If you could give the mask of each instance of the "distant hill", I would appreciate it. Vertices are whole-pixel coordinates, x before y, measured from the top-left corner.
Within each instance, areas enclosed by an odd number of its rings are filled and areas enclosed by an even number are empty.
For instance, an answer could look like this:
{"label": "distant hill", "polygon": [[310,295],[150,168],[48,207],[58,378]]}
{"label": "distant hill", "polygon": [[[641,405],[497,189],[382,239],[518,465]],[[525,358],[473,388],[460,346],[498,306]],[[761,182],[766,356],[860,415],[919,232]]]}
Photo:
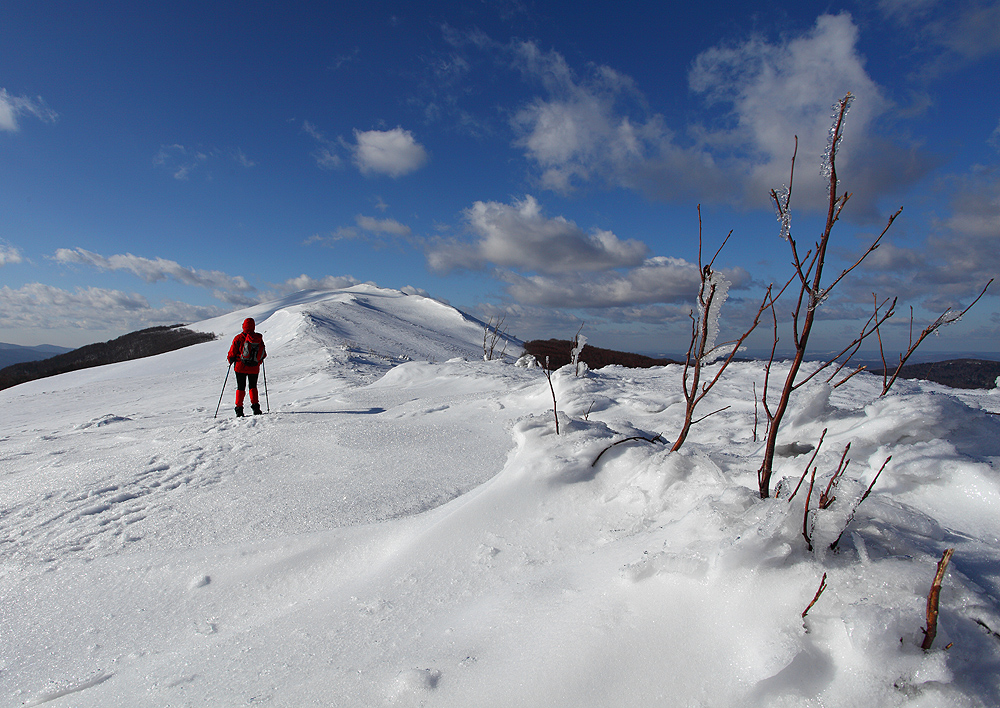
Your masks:
{"label": "distant hill", "polygon": [[[955,388],[991,389],[995,387],[997,378],[1000,374],[1000,362],[996,361],[963,358],[938,362],[909,364],[902,367],[900,378],[928,380]],[[872,374],[883,375],[882,367],[870,370]],[[894,368],[889,367],[889,376],[894,372]]]}
{"label": "distant hill", "polygon": [[185,329],[183,325],[155,327],[127,334],[113,340],[89,345],[44,359],[18,363],[0,369],[0,390],[33,380],[81,369],[151,356],[207,341],[213,341],[217,336]]}
{"label": "distant hill", "polygon": [[40,360],[71,351],[71,348],[61,347],[53,345],[46,345],[26,346],[4,343],[0,343],[0,369],[14,364]]}
{"label": "distant hill", "polygon": [[[925,380],[956,388],[979,389],[993,389],[1000,374],[1000,361],[964,358],[938,362],[909,364],[903,367],[899,378]],[[649,357],[642,355],[598,348],[587,344],[581,352],[581,360],[594,369],[616,364],[632,368],[645,368],[681,363],[671,359]],[[566,340],[531,340],[523,345],[525,352],[532,355],[543,365],[547,355],[550,368],[557,369],[569,363],[573,342]],[[868,368],[871,373],[881,376],[884,371],[880,368]],[[890,377],[894,370],[890,368]]]}
{"label": "distant hill", "polygon": [[[610,365],[619,365],[631,368],[646,368],[681,363],[671,359],[655,358],[642,355],[600,348],[585,344],[580,356],[581,361],[585,362],[590,368],[595,369]],[[538,362],[544,365],[547,356],[549,360],[549,368],[556,369],[570,363],[573,342],[565,340],[551,339],[549,340],[535,340],[526,342],[523,346],[526,353],[533,355]]]}

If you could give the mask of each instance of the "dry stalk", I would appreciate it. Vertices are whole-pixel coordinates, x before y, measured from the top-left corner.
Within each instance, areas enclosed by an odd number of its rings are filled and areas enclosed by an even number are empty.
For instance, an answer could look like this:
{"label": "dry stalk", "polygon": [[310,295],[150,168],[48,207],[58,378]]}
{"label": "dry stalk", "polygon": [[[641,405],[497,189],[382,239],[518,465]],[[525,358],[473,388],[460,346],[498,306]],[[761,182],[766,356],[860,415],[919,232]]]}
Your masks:
{"label": "dry stalk", "polygon": [[800,488],[822,445],[828,429],[824,428],[824,429],[809,461],[808,461],[803,473],[800,478],[799,482],[789,497],[788,502],[790,503]]}
{"label": "dry stalk", "polygon": [[592,463],[590,467],[594,467],[604,454],[617,445],[632,441],[637,441],[641,440],[646,442],[653,443],[659,442],[663,444],[667,444],[667,441],[660,435],[656,435],[655,437],[649,438],[642,436],[631,436],[615,442],[604,448],[597,456]]}
{"label": "dry stalk", "polygon": [[945,550],[937,566],[937,571],[927,598],[927,627],[921,631],[925,634],[921,647],[925,652],[930,650],[936,636],[937,630],[938,611],[939,599],[943,578],[955,549],[951,548]]}
{"label": "dry stalk", "polygon": [[803,523],[802,534],[807,544],[807,548],[811,553],[813,550],[808,523],[810,499],[814,486],[817,468],[814,467],[812,471],[805,504],[803,516]]}
{"label": "dry stalk", "polygon": [[502,340],[504,345],[498,357],[503,358],[508,341],[507,336],[507,329],[504,327],[505,315],[498,315],[495,325],[493,316],[490,317],[484,329],[484,340],[483,344],[484,360],[489,361],[493,360],[496,346]]}
{"label": "dry stalk", "polygon": [[837,469],[832,476],[825,490],[820,496],[819,505],[819,509],[827,509],[837,498],[832,494],[844,474],[850,462],[846,457],[852,444],[848,443],[845,447]]}
{"label": "dry stalk", "polygon": [[[709,348],[711,338],[710,331],[718,314],[718,308],[721,303],[716,304],[718,284],[712,279],[715,274],[714,263],[732,235],[731,230],[709,262],[704,265],[702,257],[703,235],[701,209],[698,205],[699,232],[698,263],[700,278],[698,301],[701,312],[698,318],[691,312],[691,337],[682,375],[682,388],[685,401],[685,415],[684,420],[671,449],[676,452],[683,445],[692,426],[705,419],[708,415],[695,419],[695,409],[720,379],[743,343],[758,325],[762,316],[769,306],[772,288],[768,286],[763,300],[751,325],[737,340]],[[720,364],[712,380],[702,383],[702,369],[710,355],[723,347],[731,348],[727,357]]]}
{"label": "dry stalk", "polygon": [[558,436],[560,434],[557,407],[556,394],[554,390],[554,386],[552,380],[552,373],[549,367],[549,357],[546,355],[543,371],[547,379],[550,389],[553,402],[553,410],[555,425],[555,431]]}
{"label": "dry stalk", "polygon": [[[991,278],[979,295],[964,309],[956,314],[949,309],[944,312],[932,323],[925,328],[914,342],[912,337],[913,317],[913,307],[910,308],[910,332],[909,347],[907,351],[899,357],[899,363],[891,378],[888,378],[888,370],[885,364],[884,352],[882,353],[883,369],[883,396],[887,393],[900,374],[904,364],[925,338],[942,327],[959,320],[984,296],[987,290],[995,279]],[[879,338],[880,350],[881,348],[881,339]]]}
{"label": "dry stalk", "polygon": [[880,475],[892,458],[888,456],[880,468],[864,493],[854,505],[842,530],[835,541],[830,544],[830,550],[834,550],[838,547],[839,543],[850,524],[855,517],[857,510],[861,503],[867,499],[871,492]]}
{"label": "dry stalk", "polygon": [[815,605],[826,588],[827,573],[824,573],[817,591],[811,601],[801,614],[801,617],[804,619],[811,608]]}

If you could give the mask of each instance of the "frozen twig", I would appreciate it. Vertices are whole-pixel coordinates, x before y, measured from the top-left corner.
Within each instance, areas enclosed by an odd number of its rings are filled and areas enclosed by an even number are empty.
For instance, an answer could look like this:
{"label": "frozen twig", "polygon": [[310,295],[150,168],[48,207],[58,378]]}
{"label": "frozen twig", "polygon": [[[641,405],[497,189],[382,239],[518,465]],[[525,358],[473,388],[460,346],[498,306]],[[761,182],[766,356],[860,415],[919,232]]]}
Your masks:
{"label": "frozen twig", "polygon": [[640,440],[651,443],[659,442],[663,444],[667,444],[667,441],[660,435],[656,435],[655,437],[649,438],[642,436],[631,436],[610,444],[601,451],[594,460],[590,467],[594,467],[604,454],[617,445],[632,441],[636,441]]}
{"label": "frozen twig", "polygon": [[822,432],[819,440],[807,464],[803,473],[800,478],[799,482],[789,497],[788,502],[790,503],[799,490],[815,459],[819,452],[828,429],[824,428]]}
{"label": "frozen twig", "polygon": [[543,371],[547,379],[550,389],[553,402],[553,410],[555,425],[555,431],[557,435],[560,433],[559,428],[559,424],[557,408],[556,394],[554,390],[554,386],[552,380],[552,373],[549,367],[549,357],[546,356]]}
{"label": "frozen twig", "polygon": [[842,531],[835,540],[830,545],[830,550],[835,550],[847,529],[855,517],[858,507],[867,499],[871,492],[880,475],[892,458],[890,455],[886,459],[859,500],[854,504]]}
{"label": "frozen twig", "polygon": [[951,548],[945,550],[937,566],[937,571],[928,595],[926,612],[927,618],[927,627],[922,630],[925,636],[921,646],[924,651],[930,651],[937,632],[937,627],[939,599],[943,578],[955,549]]}
{"label": "frozen twig", "polygon": [[849,442],[845,447],[837,469],[832,476],[824,492],[820,495],[819,504],[819,509],[827,509],[833,502],[837,498],[832,494],[851,461],[846,457],[850,449],[851,444]]}
{"label": "frozen twig", "polygon": [[809,611],[817,602],[827,586],[826,579],[827,581],[827,573],[824,573],[819,586],[812,600],[800,615],[804,619]]}
{"label": "frozen twig", "polygon": [[995,279],[991,278],[979,295],[965,309],[955,314],[949,309],[940,315],[936,320],[923,330],[915,342],[912,338],[913,315],[911,310],[910,326],[911,330],[910,343],[908,350],[900,356],[899,363],[891,378],[886,380],[888,373],[887,369],[883,368],[883,388],[882,395],[886,394],[900,374],[905,363],[912,354],[925,338],[942,327],[959,320],[984,296],[987,290]]}

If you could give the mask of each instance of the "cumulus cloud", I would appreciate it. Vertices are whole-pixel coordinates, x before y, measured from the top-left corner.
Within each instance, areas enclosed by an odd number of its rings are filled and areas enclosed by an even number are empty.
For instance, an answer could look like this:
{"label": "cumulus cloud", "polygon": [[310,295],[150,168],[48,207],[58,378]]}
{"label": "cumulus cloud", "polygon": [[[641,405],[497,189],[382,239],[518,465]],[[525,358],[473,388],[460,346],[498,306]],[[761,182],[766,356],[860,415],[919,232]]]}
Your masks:
{"label": "cumulus cloud", "polygon": [[585,77],[577,76],[559,53],[543,53],[532,42],[517,45],[514,64],[526,75],[541,83],[546,93],[515,112],[516,144],[539,169],[541,185],[564,193],[583,183],[599,180],[670,201],[692,199],[758,207],[766,203],[769,190],[787,182],[795,135],[799,136],[795,206],[817,208],[823,205],[824,185],[819,172],[830,126],[832,105],[849,91],[856,95],[837,169],[856,196],[846,216],[875,217],[878,199],[917,180],[932,164],[914,147],[897,145],[878,134],[879,119],[894,108],[867,73],[864,58],[857,49],[858,30],[850,14],[820,15],[813,29],[775,43],[757,37],[736,45],[711,47],[696,57],[689,74],[690,87],[720,113],[718,124],[688,126],[682,135],[669,128],[661,115],[651,114],[633,80],[607,67],[596,67]]}
{"label": "cumulus cloud", "polygon": [[546,188],[568,193],[578,184],[597,176],[616,181],[624,181],[649,150],[670,138],[659,116],[633,118],[622,111],[623,105],[642,104],[642,99],[630,78],[607,67],[597,67],[589,77],[579,78],[557,51],[543,52],[533,42],[521,42],[513,46],[514,64],[525,76],[542,84],[547,95],[534,100],[513,114],[512,125],[520,136],[514,141],[542,171],[540,181]]}
{"label": "cumulus cloud", "polygon": [[297,277],[286,280],[279,288],[280,290],[287,293],[303,290],[335,290],[350,287],[361,283],[357,279],[352,276],[327,276],[317,279],[303,274]]}
{"label": "cumulus cloud", "polygon": [[528,271],[552,273],[599,271],[641,264],[648,250],[644,243],[630,239],[622,241],[609,231],[597,230],[589,234],[574,223],[562,217],[546,217],[537,200],[530,195],[511,204],[492,202],[477,202],[464,213],[469,226],[477,240],[471,243],[452,240],[438,242],[428,251],[428,262],[433,270],[444,272],[460,268],[481,269],[488,264]]}
{"label": "cumulus cloud", "polygon": [[509,271],[500,271],[500,278],[507,283],[507,293],[519,302],[530,305],[560,307],[593,308],[654,303],[691,301],[700,283],[697,266],[682,259],[663,257],[656,257],[648,260],[640,266],[624,272],[610,271],[585,279],[557,275],[541,274],[526,276]]}
{"label": "cumulus cloud", "polygon": [[[245,302],[247,297],[257,289],[241,276],[232,277],[220,271],[201,270],[182,266],[174,261],[161,258],[151,259],[130,254],[122,254],[106,257],[81,248],[71,249],[62,248],[57,250],[53,257],[55,261],[65,264],[85,265],[108,271],[127,271],[150,283],[170,279],[184,284],[208,289],[214,292],[239,293],[244,296],[238,303]],[[228,295],[221,299],[227,299]]]}
{"label": "cumulus cloud", "polygon": [[354,130],[355,144],[352,149],[354,162],[361,172],[366,175],[383,174],[396,178],[420,169],[429,160],[427,150],[417,142],[410,131],[398,127],[387,131],[372,130],[368,131]]}
{"label": "cumulus cloud", "polygon": [[420,296],[428,298],[432,297],[429,292],[424,289],[411,286],[405,286],[401,288],[400,287],[400,291],[408,295],[413,295]]}
{"label": "cumulus cloud", "polygon": [[[639,305],[692,303],[701,284],[697,266],[682,259],[667,257],[652,257],[636,268],[609,271],[585,277],[567,274],[538,274],[526,276],[508,270],[500,271],[498,275],[507,285],[507,293],[520,303],[538,306],[582,308],[621,308],[621,312],[634,312],[633,319],[641,319]],[[735,288],[745,288],[750,282],[749,273],[738,268],[724,273]],[[683,313],[690,308],[684,306]]]}
{"label": "cumulus cloud", "polygon": [[18,119],[23,116],[30,116],[49,123],[55,122],[59,115],[47,106],[41,97],[31,98],[24,96],[14,96],[8,93],[5,88],[0,88],[0,131],[15,132],[19,130]]}
{"label": "cumulus cloud", "polygon": [[5,286],[0,289],[0,327],[35,329],[76,329],[100,331],[114,330],[129,331],[157,325],[167,325],[182,322],[188,323],[218,316],[226,312],[222,308],[193,306],[185,303],[167,301],[157,308],[152,307],[142,295],[115,290],[92,287],[70,291],[39,283],[31,283],[15,289]]}
{"label": "cumulus cloud", "polygon": [[19,249],[6,243],[0,242],[0,266],[12,264],[22,263],[24,259]]}

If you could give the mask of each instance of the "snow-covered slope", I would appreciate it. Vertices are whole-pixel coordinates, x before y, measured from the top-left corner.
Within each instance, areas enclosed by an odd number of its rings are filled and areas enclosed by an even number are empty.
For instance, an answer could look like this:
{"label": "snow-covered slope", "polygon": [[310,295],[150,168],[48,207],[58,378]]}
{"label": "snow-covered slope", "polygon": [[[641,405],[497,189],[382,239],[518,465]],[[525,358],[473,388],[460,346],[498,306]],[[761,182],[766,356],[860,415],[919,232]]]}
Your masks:
{"label": "snow-covered slope", "polygon": [[[753,386],[762,387],[761,365],[735,365],[703,409],[729,408],[697,425],[680,453],[644,441],[603,449],[631,434],[671,436],[682,416],[678,367],[637,371],[612,367],[577,378],[567,369],[554,375],[563,434],[555,435],[548,384],[538,371],[482,360],[482,325],[433,300],[361,286],[344,291],[304,294],[192,326],[224,335],[223,339],[148,359],[64,375],[0,391],[0,704],[70,706],[799,706],[994,706],[1000,704],[1000,506],[1000,395],[902,381],[893,395],[879,399],[880,381],[862,373],[837,390],[818,383],[798,398],[781,441],[792,455],[827,435],[814,464],[824,486],[849,440],[851,463],[831,508],[813,513],[815,553],[807,551],[802,533],[804,494],[761,501],[754,493],[761,446],[754,438]],[[229,339],[251,315],[267,340],[270,415],[240,420],[231,417],[232,378],[218,420],[212,417],[222,387]],[[919,649],[927,593],[942,549],[956,549],[942,592],[939,638],[927,654]],[[810,454],[784,457],[778,474],[796,483]],[[850,509],[888,455],[893,458],[853,520]],[[828,587],[803,619],[825,572]],[[839,553],[826,547],[846,527]]]}

